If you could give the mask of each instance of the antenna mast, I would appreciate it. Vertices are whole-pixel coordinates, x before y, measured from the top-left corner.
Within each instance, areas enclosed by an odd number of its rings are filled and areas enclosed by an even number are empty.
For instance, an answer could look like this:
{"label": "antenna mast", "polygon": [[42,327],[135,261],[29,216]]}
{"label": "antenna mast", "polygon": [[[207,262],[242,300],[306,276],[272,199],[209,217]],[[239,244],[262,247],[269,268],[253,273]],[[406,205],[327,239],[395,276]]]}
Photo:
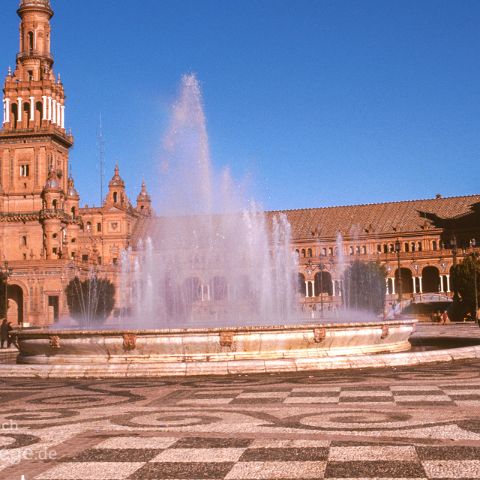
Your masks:
{"label": "antenna mast", "polygon": [[99,162],[100,184],[100,207],[102,206],[104,198],[104,193],[105,171],[105,139],[103,133],[102,116],[100,113],[99,126],[97,137],[98,158]]}

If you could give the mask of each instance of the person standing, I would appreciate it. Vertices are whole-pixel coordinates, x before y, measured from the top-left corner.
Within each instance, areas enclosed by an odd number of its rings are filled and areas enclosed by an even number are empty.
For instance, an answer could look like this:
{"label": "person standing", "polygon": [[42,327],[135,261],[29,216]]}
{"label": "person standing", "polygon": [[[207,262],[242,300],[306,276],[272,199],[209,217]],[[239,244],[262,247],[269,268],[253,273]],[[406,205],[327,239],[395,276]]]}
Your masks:
{"label": "person standing", "polygon": [[442,313],[441,317],[442,321],[442,324],[447,324],[445,323],[449,322],[449,319],[447,311],[446,310]]}
{"label": "person standing", "polygon": [[9,345],[9,332],[10,330],[8,322],[6,318],[4,318],[0,326],[0,339],[1,347],[3,350],[5,342],[7,343],[7,349]]}

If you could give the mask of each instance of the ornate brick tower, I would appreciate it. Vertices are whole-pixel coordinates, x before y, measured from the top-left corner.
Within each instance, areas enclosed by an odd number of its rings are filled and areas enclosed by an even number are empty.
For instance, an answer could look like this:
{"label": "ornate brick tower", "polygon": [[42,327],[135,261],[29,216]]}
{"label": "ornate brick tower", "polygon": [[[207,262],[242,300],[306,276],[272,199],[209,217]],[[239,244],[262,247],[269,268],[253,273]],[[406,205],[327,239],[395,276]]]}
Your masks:
{"label": "ornate brick tower", "polygon": [[151,198],[147,191],[145,181],[142,181],[141,191],[137,197],[137,203],[136,210],[141,214],[145,216],[152,216]]}
{"label": "ornate brick tower", "polygon": [[42,209],[42,191],[51,169],[55,169],[62,192],[67,192],[68,153],[74,139],[65,131],[65,92],[59,76],[56,80],[53,69],[53,59],[50,49],[51,34],[50,21],[53,15],[49,0],[22,0],[17,12],[20,17],[20,50],[16,58],[16,66],[13,73],[9,70],[4,84],[3,115],[3,128],[0,134],[0,184],[3,197],[3,210],[10,212],[30,212]]}

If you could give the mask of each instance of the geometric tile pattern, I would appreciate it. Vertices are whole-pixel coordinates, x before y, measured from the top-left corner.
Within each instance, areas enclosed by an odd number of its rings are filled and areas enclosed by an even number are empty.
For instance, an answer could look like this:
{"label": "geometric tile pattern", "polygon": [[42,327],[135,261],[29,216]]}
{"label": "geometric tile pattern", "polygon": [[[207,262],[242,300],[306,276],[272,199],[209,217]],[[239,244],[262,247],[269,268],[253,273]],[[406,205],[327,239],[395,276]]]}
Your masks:
{"label": "geometric tile pattern", "polygon": [[[396,368],[330,371],[268,375],[233,375],[228,377],[95,379],[83,380],[0,379],[0,480],[24,480],[209,479],[250,480],[271,479],[480,479],[480,358],[463,361]],[[454,335],[459,325],[441,328],[446,337]],[[480,336],[480,328],[471,326],[471,336]],[[460,326],[464,333],[469,326]]]}
{"label": "geometric tile pattern", "polygon": [[353,444],[341,442],[310,440],[264,440],[228,438],[189,437],[185,438],[149,437],[147,441],[142,437],[111,437],[76,456],[66,457],[58,465],[35,477],[39,480],[90,479],[213,479],[241,480],[256,479],[312,479],[325,478],[334,479],[357,478],[454,478],[459,479],[480,478],[480,447],[429,446]]}

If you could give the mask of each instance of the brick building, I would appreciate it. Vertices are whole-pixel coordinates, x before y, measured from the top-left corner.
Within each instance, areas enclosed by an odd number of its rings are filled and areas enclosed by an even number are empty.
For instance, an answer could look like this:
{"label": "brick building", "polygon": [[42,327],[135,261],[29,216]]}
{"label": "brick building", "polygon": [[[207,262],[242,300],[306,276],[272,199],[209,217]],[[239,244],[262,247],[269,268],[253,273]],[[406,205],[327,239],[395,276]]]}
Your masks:
{"label": "brick building", "polygon": [[[76,275],[85,275],[93,268],[118,284],[120,253],[144,236],[151,222],[159,221],[152,216],[151,201],[144,183],[134,205],[129,200],[117,166],[106,197],[101,207],[80,208],[80,197],[69,174],[69,151],[75,139],[65,128],[66,98],[63,83],[53,70],[50,20],[53,14],[49,0],[21,0],[18,12],[20,19],[20,47],[14,71],[8,71],[3,88],[3,120],[0,138],[0,268],[8,282],[9,319],[15,324],[32,325],[50,324],[69,314],[64,293],[65,285]],[[305,305],[325,306],[340,303],[339,258],[344,264],[356,259],[381,261],[387,266],[389,299],[397,299],[401,283],[403,299],[420,301],[428,294],[445,298],[451,295],[449,277],[450,267],[470,251],[470,239],[480,239],[480,195],[367,205],[285,211],[292,225],[293,245],[299,256],[300,301]],[[402,281],[395,278],[399,261]]]}

